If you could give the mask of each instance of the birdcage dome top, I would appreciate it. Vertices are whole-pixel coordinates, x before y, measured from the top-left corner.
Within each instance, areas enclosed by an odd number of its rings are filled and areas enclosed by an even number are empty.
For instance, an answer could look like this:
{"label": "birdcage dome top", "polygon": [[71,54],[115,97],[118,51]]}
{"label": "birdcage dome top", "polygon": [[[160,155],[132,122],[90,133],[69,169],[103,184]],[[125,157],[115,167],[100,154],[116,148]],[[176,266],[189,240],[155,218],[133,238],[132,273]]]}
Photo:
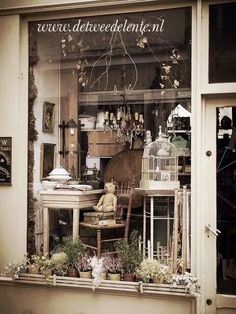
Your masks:
{"label": "birdcage dome top", "polygon": [[169,138],[164,134],[162,133],[161,128],[162,127],[159,127],[159,132],[158,136],[155,141],[152,142],[145,147],[143,155],[145,157],[151,156],[168,157],[175,157],[177,154],[177,150],[175,145],[171,143]]}

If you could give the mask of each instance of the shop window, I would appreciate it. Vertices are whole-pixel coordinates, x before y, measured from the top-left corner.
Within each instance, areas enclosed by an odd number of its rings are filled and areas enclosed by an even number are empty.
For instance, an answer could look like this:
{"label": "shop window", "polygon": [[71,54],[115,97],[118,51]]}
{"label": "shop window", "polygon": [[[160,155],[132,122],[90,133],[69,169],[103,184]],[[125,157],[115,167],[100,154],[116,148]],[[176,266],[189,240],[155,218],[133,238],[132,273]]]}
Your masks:
{"label": "shop window", "polygon": [[[191,8],[181,8],[168,10],[79,18],[34,22],[30,24],[30,49],[29,53],[30,73],[29,118],[30,122],[29,135],[29,154],[31,162],[29,169],[29,187],[31,191],[29,201],[29,218],[36,216],[36,250],[40,251],[42,243],[42,218],[40,212],[40,196],[38,192],[42,187],[42,179],[46,180],[50,170],[59,165],[65,168],[76,183],[90,185],[94,189],[102,188],[106,180],[123,181],[134,181],[135,187],[139,187],[141,178],[141,161],[144,146],[155,140],[161,130],[178,149],[178,179],[182,188],[185,184],[190,189],[191,179],[191,127],[190,123],[191,109]],[[167,202],[165,198],[154,203],[162,202],[164,220],[158,220],[154,242],[166,243],[172,242],[173,200]],[[52,242],[71,232],[71,212],[63,210],[50,212],[50,231]],[[137,229],[143,235],[143,204],[138,198],[131,215],[130,230]],[[119,167],[113,159],[119,155]],[[52,147],[49,157],[45,147]],[[164,239],[168,229],[168,240]],[[39,201],[34,203],[34,197]]]}
{"label": "shop window", "polygon": [[230,3],[226,4],[211,5],[209,8],[209,83],[219,83],[236,82],[236,64],[235,60],[236,52],[236,44],[235,40],[236,34],[236,27],[235,23],[236,11],[236,3]]}

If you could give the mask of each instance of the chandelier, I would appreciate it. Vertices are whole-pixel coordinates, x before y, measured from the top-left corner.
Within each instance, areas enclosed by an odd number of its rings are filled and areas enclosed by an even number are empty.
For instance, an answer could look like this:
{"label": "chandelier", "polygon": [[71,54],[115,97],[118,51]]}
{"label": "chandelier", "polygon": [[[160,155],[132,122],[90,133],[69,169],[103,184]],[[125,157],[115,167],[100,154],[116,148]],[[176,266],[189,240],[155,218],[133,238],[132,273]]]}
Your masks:
{"label": "chandelier", "polygon": [[[116,138],[118,143],[125,147],[127,142],[131,150],[134,140],[138,137],[143,137],[144,131],[144,118],[143,114],[137,111],[132,112],[131,106],[127,104],[127,97],[132,91],[131,85],[124,88],[120,95],[121,95],[122,99],[122,103],[116,110],[106,111],[104,118],[104,127],[105,131],[109,131],[116,134]],[[116,95],[118,92],[117,88],[114,84],[114,94]]]}

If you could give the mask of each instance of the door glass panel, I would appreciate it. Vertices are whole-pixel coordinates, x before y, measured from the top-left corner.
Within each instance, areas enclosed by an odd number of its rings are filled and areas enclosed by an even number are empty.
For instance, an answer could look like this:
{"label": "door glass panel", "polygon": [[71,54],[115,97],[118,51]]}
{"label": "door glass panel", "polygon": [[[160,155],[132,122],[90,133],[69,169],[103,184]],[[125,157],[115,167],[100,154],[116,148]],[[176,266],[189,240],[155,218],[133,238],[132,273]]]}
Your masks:
{"label": "door glass panel", "polygon": [[236,13],[236,3],[227,3],[229,4],[211,5],[209,8],[209,83],[213,83],[236,82],[236,40],[235,42],[236,34],[236,25],[235,21]]}
{"label": "door glass panel", "polygon": [[217,227],[221,232],[217,239],[217,292],[224,294],[236,294],[236,107],[223,107],[221,108],[217,108]]}

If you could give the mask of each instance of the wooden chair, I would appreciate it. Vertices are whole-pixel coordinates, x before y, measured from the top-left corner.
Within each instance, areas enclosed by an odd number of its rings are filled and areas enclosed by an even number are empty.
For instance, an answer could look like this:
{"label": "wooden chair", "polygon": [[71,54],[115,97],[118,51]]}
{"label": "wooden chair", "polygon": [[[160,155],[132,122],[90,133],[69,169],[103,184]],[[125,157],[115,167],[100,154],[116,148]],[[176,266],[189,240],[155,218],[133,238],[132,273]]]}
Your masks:
{"label": "wooden chair", "polygon": [[[97,256],[100,257],[102,253],[102,243],[109,242],[114,242],[123,238],[127,240],[128,238],[130,221],[132,206],[132,202],[133,188],[131,184],[127,182],[116,182],[117,208],[115,215],[116,223],[105,225],[96,225],[88,223],[82,222],[80,223],[80,227],[91,229],[96,231],[96,246],[91,246],[93,245],[88,244],[86,245],[97,252]],[[114,232],[119,229],[123,229],[123,237],[114,237]],[[105,239],[102,237],[105,230],[111,234],[111,238]],[[110,254],[116,252],[112,251],[108,251],[110,252],[105,252]]]}

